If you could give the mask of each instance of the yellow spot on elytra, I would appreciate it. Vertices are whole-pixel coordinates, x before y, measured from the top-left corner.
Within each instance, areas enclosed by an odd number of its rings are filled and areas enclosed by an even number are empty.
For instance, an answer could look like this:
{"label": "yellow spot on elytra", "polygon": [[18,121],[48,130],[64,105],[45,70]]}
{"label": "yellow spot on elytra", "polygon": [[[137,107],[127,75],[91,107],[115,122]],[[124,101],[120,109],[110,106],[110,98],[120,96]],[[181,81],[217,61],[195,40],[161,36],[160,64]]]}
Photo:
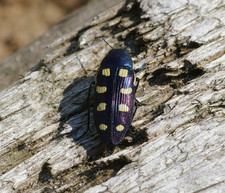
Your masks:
{"label": "yellow spot on elytra", "polygon": [[99,127],[100,130],[106,130],[107,129],[107,125],[103,124],[100,124]]}
{"label": "yellow spot on elytra", "polygon": [[124,130],[124,126],[122,125],[118,125],[116,128],[117,131],[123,131]]}
{"label": "yellow spot on elytra", "polygon": [[110,76],[110,69],[108,68],[102,70],[102,75],[106,76]]}
{"label": "yellow spot on elytra", "polygon": [[96,88],[96,92],[99,93],[105,93],[107,91],[107,87],[106,86],[102,86],[101,88],[101,86],[97,86]]}
{"label": "yellow spot on elytra", "polygon": [[124,104],[120,104],[119,107],[119,111],[126,112],[130,111],[129,110],[129,107],[128,106]]}
{"label": "yellow spot on elytra", "polygon": [[121,88],[120,92],[123,94],[128,94],[132,93],[132,88],[130,87],[128,88]]}
{"label": "yellow spot on elytra", "polygon": [[136,76],[134,74],[134,83],[133,81],[134,86],[137,86]]}
{"label": "yellow spot on elytra", "polygon": [[97,107],[97,111],[104,111],[106,108],[106,103],[100,103]]}
{"label": "yellow spot on elytra", "polygon": [[132,66],[133,68],[134,70],[134,62]]}
{"label": "yellow spot on elytra", "polygon": [[120,77],[127,77],[128,73],[128,70],[126,69],[120,69],[119,74]]}

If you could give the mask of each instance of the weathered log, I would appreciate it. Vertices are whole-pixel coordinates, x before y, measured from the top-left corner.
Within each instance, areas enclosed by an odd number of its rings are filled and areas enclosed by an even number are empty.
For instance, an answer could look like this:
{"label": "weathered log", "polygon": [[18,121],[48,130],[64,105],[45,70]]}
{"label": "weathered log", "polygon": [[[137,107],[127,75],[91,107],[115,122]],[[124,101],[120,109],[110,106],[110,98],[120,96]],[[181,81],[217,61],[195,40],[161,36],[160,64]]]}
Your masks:
{"label": "weathered log", "polygon": [[[224,1],[216,0],[208,2],[204,1],[166,0],[142,0],[122,2],[95,17],[91,23],[83,28],[74,32],[68,30],[60,38],[52,40],[48,47],[53,48],[40,61],[39,65],[32,69],[14,86],[0,93],[0,156],[0,188],[1,192],[137,192],[223,192],[225,188],[225,102],[225,18],[224,14],[225,6]],[[133,143],[127,136],[123,143],[108,155],[93,126],[93,120],[91,116],[91,128],[86,135],[78,139],[85,131],[87,126],[87,108],[86,103],[80,103],[86,99],[89,85],[93,80],[100,62],[110,49],[105,43],[97,38],[103,34],[113,48],[126,48],[130,53],[137,68],[147,62],[147,67],[137,75],[141,80],[136,96],[141,101],[148,104],[139,108],[132,124],[136,131],[136,139]]]}

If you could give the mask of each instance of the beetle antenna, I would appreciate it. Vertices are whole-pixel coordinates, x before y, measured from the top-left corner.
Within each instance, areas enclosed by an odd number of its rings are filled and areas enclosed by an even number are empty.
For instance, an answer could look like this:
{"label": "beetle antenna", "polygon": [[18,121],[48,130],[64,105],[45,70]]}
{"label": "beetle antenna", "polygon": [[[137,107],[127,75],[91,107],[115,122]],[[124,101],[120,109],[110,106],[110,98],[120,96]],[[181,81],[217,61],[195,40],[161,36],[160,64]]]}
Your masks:
{"label": "beetle antenna", "polygon": [[104,36],[100,36],[99,38],[101,38],[110,48],[114,49],[104,38]]}
{"label": "beetle antenna", "polygon": [[76,57],[80,64],[82,69],[84,70],[85,74],[87,74],[87,72],[84,67],[82,62],[80,60],[78,56],[76,54]]}

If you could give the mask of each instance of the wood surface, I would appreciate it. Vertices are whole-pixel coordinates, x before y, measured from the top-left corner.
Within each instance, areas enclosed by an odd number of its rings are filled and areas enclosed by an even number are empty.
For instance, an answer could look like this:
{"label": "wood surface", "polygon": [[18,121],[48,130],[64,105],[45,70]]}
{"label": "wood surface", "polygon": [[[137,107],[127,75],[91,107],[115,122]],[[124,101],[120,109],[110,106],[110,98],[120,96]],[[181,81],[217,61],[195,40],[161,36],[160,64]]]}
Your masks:
{"label": "wood surface", "polygon": [[[141,0],[139,1],[122,1],[91,18],[88,24],[78,30],[74,30],[71,22],[68,27],[59,37],[51,39],[47,46],[50,50],[39,58],[39,63],[14,85],[4,90],[0,94],[0,192],[100,192],[175,192],[224,192],[225,188],[225,35],[225,2],[221,0],[206,1],[180,0]],[[135,131],[135,141],[128,135],[122,144],[117,147],[106,147],[101,142],[93,125],[92,115],[90,129],[86,135],[78,139],[85,131],[87,126],[87,103],[80,103],[86,100],[89,84],[94,80],[98,68],[101,61],[110,49],[99,37],[104,35],[109,44],[115,48],[125,48],[130,52],[136,68],[147,62],[147,67],[136,75],[141,79],[136,96],[139,101],[148,104],[139,107],[133,121],[132,126]]]}

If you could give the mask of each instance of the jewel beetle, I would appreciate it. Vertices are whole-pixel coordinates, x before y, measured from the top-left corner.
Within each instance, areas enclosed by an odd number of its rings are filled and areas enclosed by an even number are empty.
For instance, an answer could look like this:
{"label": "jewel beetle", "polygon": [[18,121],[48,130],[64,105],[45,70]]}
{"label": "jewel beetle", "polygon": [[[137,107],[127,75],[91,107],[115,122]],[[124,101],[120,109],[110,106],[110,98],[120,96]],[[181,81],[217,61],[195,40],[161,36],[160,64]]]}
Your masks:
{"label": "jewel beetle", "polygon": [[[133,62],[129,53],[124,49],[111,49],[102,61],[98,70],[95,82],[90,85],[89,92],[89,96],[91,90],[91,85],[95,84],[94,88],[93,109],[94,124],[97,131],[101,138],[103,143],[117,145],[122,142],[123,139],[130,126],[138,105],[141,104],[135,97],[139,81],[135,74],[136,73],[144,68],[146,64],[139,68],[135,70]],[[89,129],[90,110],[89,103],[88,101],[88,127]]]}

